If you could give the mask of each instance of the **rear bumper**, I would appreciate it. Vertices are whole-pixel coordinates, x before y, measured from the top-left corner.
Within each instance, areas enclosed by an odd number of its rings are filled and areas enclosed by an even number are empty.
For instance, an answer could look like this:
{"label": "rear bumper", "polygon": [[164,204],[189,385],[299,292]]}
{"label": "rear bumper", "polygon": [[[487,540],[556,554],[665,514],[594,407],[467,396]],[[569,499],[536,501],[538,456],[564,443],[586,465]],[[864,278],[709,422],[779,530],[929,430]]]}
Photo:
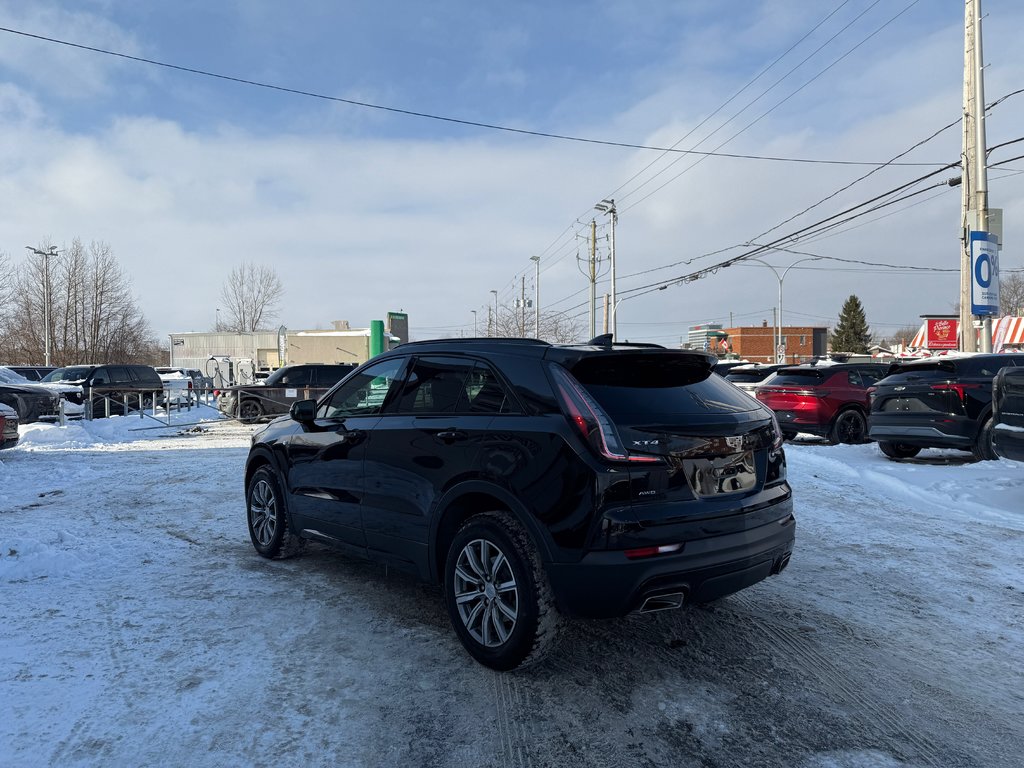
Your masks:
{"label": "rear bumper", "polygon": [[622,551],[597,551],[589,553],[578,563],[547,563],[547,571],[559,610],[569,615],[591,618],[609,618],[623,615],[638,609],[649,597],[682,592],[686,602],[707,602],[751,586],[785,567],[792,552],[796,526],[790,498],[778,506],[782,519],[742,532],[686,542],[681,552],[639,560],[628,560]]}
{"label": "rear bumper", "polygon": [[921,447],[950,448],[970,450],[979,426],[971,419],[945,416],[933,419],[924,419],[914,422],[890,420],[873,414],[869,419],[868,430],[868,437],[875,441],[896,442]]}

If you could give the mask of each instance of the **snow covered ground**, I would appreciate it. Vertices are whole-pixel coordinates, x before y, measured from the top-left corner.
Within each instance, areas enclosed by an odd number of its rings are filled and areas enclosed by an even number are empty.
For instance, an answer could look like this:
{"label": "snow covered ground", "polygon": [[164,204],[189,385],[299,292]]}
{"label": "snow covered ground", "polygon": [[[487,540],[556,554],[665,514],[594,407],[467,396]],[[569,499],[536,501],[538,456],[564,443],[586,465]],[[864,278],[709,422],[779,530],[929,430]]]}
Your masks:
{"label": "snow covered ground", "polygon": [[873,445],[832,447],[807,441],[786,447],[798,516],[798,546],[787,572],[713,606],[608,621],[571,623],[561,646],[545,664],[513,674],[497,674],[470,661],[449,628],[438,589],[316,546],[299,559],[270,562],[256,556],[246,534],[241,473],[252,428],[221,421],[207,408],[196,426],[197,411],[176,415],[177,427],[160,429],[151,419],[119,418],[72,426],[25,425],[20,446],[0,453],[0,766],[643,766],[768,766],[810,768],[1021,766],[1024,742],[1024,465],[1006,461],[969,464],[961,454],[930,451],[907,463],[890,463]]}

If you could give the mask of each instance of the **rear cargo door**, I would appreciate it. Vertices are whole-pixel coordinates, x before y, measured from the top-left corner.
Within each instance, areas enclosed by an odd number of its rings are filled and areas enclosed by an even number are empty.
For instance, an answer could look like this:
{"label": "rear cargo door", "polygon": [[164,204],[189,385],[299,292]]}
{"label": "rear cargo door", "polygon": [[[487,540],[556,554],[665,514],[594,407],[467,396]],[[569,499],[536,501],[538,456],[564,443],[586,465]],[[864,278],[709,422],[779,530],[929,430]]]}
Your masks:
{"label": "rear cargo door", "polygon": [[[755,400],[720,377],[669,355],[641,355],[585,358],[570,370],[609,415],[630,455],[659,458],[659,462],[630,464],[631,498],[639,520],[656,518],[665,523],[667,517],[714,515],[723,510],[735,511],[735,498],[757,492],[764,485],[767,449],[772,445],[773,431],[770,414]],[[679,504],[696,501],[703,504]]]}

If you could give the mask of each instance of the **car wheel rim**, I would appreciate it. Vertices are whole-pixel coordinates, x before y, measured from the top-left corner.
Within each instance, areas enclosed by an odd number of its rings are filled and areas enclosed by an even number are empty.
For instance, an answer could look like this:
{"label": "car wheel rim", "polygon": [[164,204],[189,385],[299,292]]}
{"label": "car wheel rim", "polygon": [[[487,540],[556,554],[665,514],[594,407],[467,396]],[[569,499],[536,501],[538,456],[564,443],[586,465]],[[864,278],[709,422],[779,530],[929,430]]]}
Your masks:
{"label": "car wheel rim", "polygon": [[475,641],[486,647],[493,648],[501,646],[509,639],[517,624],[519,604],[517,584],[508,559],[494,543],[485,539],[475,539],[466,544],[460,553],[455,567],[454,580],[455,599],[459,615],[466,629]]}
{"label": "car wheel rim", "polygon": [[273,490],[267,481],[261,479],[256,483],[251,494],[249,515],[251,528],[256,539],[260,546],[268,546],[271,542],[276,531],[276,500]]}
{"label": "car wheel rim", "polygon": [[840,434],[845,442],[853,442],[859,439],[862,431],[859,420],[856,414],[851,413],[842,417],[840,425]]}

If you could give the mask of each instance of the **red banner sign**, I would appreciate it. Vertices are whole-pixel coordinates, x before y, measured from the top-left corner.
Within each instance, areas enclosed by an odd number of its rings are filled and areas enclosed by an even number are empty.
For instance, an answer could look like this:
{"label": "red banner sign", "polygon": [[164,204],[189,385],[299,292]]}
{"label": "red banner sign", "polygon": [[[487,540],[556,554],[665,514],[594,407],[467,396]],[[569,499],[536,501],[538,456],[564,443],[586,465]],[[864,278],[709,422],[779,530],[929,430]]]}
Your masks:
{"label": "red banner sign", "polygon": [[926,324],[926,337],[924,347],[928,349],[958,349],[957,333],[959,320],[939,318],[941,319],[927,319]]}

